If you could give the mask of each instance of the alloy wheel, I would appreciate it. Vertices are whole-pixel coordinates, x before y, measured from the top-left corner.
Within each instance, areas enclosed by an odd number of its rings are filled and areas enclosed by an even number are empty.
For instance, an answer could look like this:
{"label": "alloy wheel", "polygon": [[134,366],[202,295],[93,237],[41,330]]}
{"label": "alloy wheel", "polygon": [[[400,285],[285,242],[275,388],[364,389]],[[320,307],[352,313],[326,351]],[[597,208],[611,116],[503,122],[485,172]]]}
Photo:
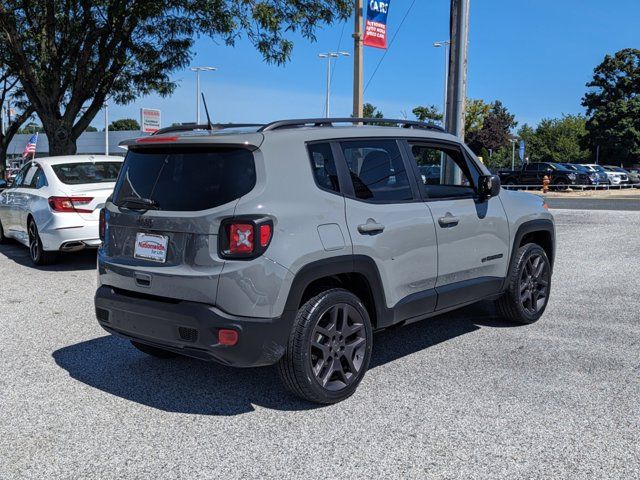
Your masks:
{"label": "alloy wheel", "polygon": [[31,221],[28,226],[29,244],[29,249],[32,260],[37,261],[40,255],[40,244],[37,229],[35,222]]}
{"label": "alloy wheel", "polygon": [[549,267],[545,259],[541,255],[535,254],[529,257],[522,270],[520,281],[520,301],[523,308],[528,315],[534,315],[541,310],[545,306],[548,296],[548,291],[550,275]]}
{"label": "alloy wheel", "polygon": [[364,320],[356,308],[346,303],[339,303],[329,308],[320,318],[313,331],[310,352],[312,372],[316,379],[323,388],[332,391],[339,391],[352,384],[357,378],[362,368],[365,357],[367,343]]}

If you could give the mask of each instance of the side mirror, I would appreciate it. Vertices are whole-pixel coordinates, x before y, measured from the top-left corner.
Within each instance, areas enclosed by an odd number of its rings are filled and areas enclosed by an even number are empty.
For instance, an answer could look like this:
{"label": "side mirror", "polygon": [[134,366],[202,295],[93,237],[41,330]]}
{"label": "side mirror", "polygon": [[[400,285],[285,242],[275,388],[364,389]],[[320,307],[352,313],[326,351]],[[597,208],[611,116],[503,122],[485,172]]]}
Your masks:
{"label": "side mirror", "polygon": [[501,182],[499,176],[495,175],[484,175],[479,177],[479,182],[478,191],[479,195],[482,200],[486,200],[492,197],[498,196],[500,192],[501,188]]}

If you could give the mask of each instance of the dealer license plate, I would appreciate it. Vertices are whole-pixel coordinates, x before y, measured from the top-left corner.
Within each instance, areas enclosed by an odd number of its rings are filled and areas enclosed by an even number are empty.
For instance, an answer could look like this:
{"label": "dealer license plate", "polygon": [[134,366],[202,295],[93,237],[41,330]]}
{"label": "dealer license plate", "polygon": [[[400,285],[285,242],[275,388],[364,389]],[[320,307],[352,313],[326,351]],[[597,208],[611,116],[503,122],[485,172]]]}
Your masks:
{"label": "dealer license plate", "polygon": [[168,244],[168,237],[166,236],[143,233],[137,233],[134,251],[134,257],[137,258],[162,263],[166,261],[167,248]]}

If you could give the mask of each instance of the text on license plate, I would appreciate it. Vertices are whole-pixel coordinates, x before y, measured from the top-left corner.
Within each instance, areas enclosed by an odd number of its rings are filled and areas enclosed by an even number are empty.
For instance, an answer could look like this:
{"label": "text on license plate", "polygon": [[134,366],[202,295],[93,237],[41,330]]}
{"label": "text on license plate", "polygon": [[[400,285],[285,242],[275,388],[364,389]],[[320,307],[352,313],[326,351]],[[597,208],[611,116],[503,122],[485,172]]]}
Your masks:
{"label": "text on license plate", "polygon": [[166,259],[168,240],[167,236],[142,233],[137,233],[134,251],[134,257],[147,260],[164,263]]}

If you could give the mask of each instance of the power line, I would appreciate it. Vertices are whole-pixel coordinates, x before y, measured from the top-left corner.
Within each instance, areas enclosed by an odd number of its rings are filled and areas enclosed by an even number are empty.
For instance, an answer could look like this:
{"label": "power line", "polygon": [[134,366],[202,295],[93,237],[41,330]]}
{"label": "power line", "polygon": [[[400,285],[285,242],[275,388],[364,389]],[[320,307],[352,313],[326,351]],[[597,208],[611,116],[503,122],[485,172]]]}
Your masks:
{"label": "power line", "polygon": [[399,25],[390,42],[388,47],[385,51],[383,55],[376,66],[364,89],[363,93],[365,93],[368,87],[375,76],[378,70],[392,46],[404,23],[408,15],[415,4],[416,0],[413,0],[404,15]]}

